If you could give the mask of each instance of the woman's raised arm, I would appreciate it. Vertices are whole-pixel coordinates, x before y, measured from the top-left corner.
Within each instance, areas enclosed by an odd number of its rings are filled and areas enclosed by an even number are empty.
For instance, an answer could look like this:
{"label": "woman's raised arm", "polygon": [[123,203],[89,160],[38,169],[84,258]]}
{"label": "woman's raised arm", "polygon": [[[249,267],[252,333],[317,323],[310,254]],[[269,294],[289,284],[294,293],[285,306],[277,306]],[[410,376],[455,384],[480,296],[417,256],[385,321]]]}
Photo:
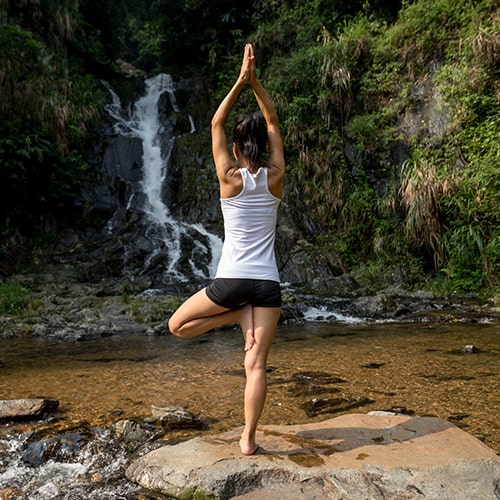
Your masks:
{"label": "woman's raised arm", "polygon": [[268,131],[269,151],[268,165],[269,171],[269,182],[272,193],[281,198],[282,194],[284,174],[285,174],[285,164],[283,143],[280,131],[278,116],[272,103],[266,91],[257,77],[253,49],[250,45],[251,59],[251,70],[249,82],[251,86],[260,109],[266,121]]}
{"label": "woman's raised arm", "polygon": [[212,151],[218,176],[221,186],[225,184],[232,184],[232,178],[237,169],[231,157],[227,142],[227,137],[224,128],[229,115],[242,89],[250,81],[253,53],[249,43],[245,47],[241,69],[237,80],[219,106],[213,117],[211,122],[212,142]]}

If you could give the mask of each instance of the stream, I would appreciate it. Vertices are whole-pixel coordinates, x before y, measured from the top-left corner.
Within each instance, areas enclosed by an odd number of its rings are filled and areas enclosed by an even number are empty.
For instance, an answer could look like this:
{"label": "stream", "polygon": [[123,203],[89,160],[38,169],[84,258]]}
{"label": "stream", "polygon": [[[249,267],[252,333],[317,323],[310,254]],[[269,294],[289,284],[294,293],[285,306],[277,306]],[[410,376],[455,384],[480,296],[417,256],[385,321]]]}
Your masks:
{"label": "stream", "polygon": [[[239,330],[227,328],[190,340],[140,334],[123,334],[81,342],[66,342],[35,339],[4,339],[1,344],[0,365],[0,399],[47,397],[58,399],[60,404],[57,414],[46,421],[3,424],[0,428],[0,498],[53,499],[105,498],[110,499],[154,498],[126,480],[123,471],[131,457],[130,450],[111,436],[110,427],[117,420],[132,419],[140,421],[151,415],[151,406],[180,406],[204,421],[203,430],[185,429],[167,431],[154,445],[178,442],[202,434],[212,434],[241,426],[243,422],[242,399],[244,381],[242,336]],[[496,451],[500,451],[500,379],[499,375],[500,323],[419,323],[336,321],[280,325],[269,359],[269,391],[261,424],[294,424],[324,420],[345,413],[390,410],[417,416],[430,415],[445,418],[477,437]],[[34,439],[37,434],[66,436],[50,460],[37,462],[39,446],[47,446],[50,440]],[[478,352],[467,354],[462,349],[473,344]]]}

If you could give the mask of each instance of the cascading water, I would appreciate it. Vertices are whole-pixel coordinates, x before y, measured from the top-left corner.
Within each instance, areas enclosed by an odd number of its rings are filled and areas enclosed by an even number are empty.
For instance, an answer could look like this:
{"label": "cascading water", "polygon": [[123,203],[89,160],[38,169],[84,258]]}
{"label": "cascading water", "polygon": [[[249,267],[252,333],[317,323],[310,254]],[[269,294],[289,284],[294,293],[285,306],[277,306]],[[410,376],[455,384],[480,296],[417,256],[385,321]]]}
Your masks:
{"label": "cascading water", "polygon": [[[139,140],[142,147],[142,178],[135,188],[129,190],[125,211],[134,209],[134,217],[140,217],[141,221],[134,220],[135,231],[140,231],[138,238],[148,243],[143,245],[148,251],[139,268],[131,255],[134,250],[129,249],[124,259],[129,268],[128,272],[140,273],[147,272],[154,268],[160,268],[164,283],[183,282],[193,279],[207,279],[214,276],[223,243],[219,237],[210,233],[200,224],[188,224],[174,219],[164,199],[164,186],[168,179],[169,168],[172,150],[176,140],[171,122],[161,119],[159,109],[162,95],[166,93],[174,113],[180,112],[174,93],[174,84],[170,75],[160,74],[145,81],[145,93],[128,109],[124,109],[118,96],[109,85],[105,84],[112,95],[112,102],[105,108],[114,121],[114,132],[120,136],[134,140]],[[109,232],[114,235],[122,224],[124,217],[123,208],[117,210],[108,225]],[[193,120],[189,115],[192,134],[195,130]]]}
{"label": "cascading water", "polygon": [[[135,492],[140,488],[126,480],[122,471],[129,454],[123,444],[113,439],[108,431],[92,428],[85,437],[77,433],[70,433],[36,441],[36,433],[30,432],[10,437],[0,436],[0,498],[35,500],[84,500],[90,498],[115,500],[127,498],[136,498]],[[51,458],[44,456],[54,453]]]}

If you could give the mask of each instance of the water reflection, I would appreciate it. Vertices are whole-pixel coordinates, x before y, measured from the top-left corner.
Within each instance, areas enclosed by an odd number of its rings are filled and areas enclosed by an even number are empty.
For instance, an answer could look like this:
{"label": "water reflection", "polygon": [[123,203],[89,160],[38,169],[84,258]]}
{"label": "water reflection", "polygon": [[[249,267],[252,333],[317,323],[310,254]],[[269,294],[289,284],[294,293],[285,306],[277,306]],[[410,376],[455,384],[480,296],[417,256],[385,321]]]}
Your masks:
{"label": "water reflection", "polygon": [[[280,326],[270,355],[269,394],[261,424],[291,424],[323,420],[334,416],[331,407],[311,406],[311,401],[341,400],[365,403],[341,412],[361,412],[397,408],[420,415],[433,415],[449,419],[499,451],[500,378],[499,374],[500,324],[410,324],[406,323],[372,324],[308,323],[302,325]],[[42,340],[4,340],[1,345],[0,362],[0,399],[50,397],[60,400],[59,418],[68,423],[87,421],[92,425],[105,426],[121,418],[150,416],[150,406],[182,406],[209,423],[207,432],[216,432],[243,425],[243,341],[239,330],[227,329],[208,334],[197,339],[184,341],[168,336],[158,337],[135,334],[108,337],[79,343],[65,343]],[[297,373],[320,372],[343,381],[335,384],[326,384],[314,379],[306,386],[297,387]],[[471,343],[481,351],[474,354],[464,354],[459,351]]]}

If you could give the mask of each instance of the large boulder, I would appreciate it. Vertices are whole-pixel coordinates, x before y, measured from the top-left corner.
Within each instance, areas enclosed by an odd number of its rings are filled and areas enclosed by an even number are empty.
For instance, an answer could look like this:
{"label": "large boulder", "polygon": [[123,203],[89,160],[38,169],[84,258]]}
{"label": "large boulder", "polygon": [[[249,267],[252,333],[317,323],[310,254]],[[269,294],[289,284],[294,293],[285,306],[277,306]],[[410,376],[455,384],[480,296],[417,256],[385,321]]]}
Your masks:
{"label": "large boulder", "polygon": [[236,498],[262,500],[299,498],[305,500],[332,498],[353,499],[368,498],[372,500],[394,498],[399,500],[428,498],[444,500],[494,499],[500,497],[500,458],[495,452],[475,438],[444,419],[425,417],[414,418],[400,415],[378,413],[345,415],[318,423],[288,426],[260,426],[257,436],[260,447],[255,455],[248,457],[241,454],[239,448],[240,428],[215,436],[199,437],[180,444],[162,447],[143,456],[132,463],[126,472],[128,478],[149,489],[177,497],[190,498],[198,493],[221,499]]}

